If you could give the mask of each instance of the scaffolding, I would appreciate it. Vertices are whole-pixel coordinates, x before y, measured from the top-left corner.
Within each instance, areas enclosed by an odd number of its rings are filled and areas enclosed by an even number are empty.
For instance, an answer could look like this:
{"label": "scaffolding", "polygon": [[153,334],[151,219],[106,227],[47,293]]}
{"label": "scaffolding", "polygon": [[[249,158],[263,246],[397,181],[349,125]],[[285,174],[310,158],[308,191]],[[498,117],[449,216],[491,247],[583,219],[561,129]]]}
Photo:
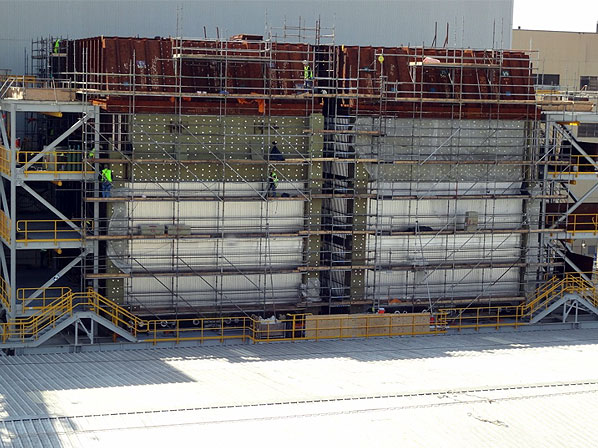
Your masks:
{"label": "scaffolding", "polygon": [[[89,287],[135,314],[152,319],[290,313],[340,314],[382,309],[434,313],[452,308],[462,310],[529,303],[545,280],[566,271],[567,255],[557,242],[575,232],[595,232],[595,213],[572,213],[566,176],[579,175],[580,163],[596,163],[572,150],[566,124],[540,121],[538,105],[563,103],[535,95],[531,62],[523,51],[364,47],[339,45],[316,24],[313,43],[283,42],[297,29],[286,27],[268,37],[241,35],[228,39],[96,38],[60,41],[60,69],[49,68],[53,82],[74,89],[79,100],[97,110],[95,120],[80,119],[79,144],[45,159],[23,150],[15,164],[25,167],[23,175],[78,179],[72,195],[81,199],[80,215],[67,219],[76,225],[64,227],[63,220],[18,220],[12,242],[30,246],[53,241],[54,246],[79,241],[80,290]],[[110,194],[103,191],[99,175],[102,167],[112,168],[114,180]],[[10,175],[10,151],[2,148],[0,170]],[[10,224],[3,214],[2,237],[10,242]],[[30,305],[38,295],[24,294],[22,302]],[[272,172],[278,179],[273,192]]]}

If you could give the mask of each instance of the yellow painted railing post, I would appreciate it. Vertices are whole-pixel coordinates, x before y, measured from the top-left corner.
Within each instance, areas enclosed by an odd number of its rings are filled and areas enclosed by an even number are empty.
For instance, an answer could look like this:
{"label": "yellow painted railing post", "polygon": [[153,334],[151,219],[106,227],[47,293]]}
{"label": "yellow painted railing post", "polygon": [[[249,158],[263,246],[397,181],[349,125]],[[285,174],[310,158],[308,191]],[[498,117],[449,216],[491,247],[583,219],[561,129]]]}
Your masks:
{"label": "yellow painted railing post", "polygon": [[294,313],[292,316],[292,320],[291,329],[292,333],[291,338],[293,342],[295,341],[296,327],[296,316]]}
{"label": "yellow painted railing post", "polygon": [[316,318],[315,320],[316,324],[316,332],[315,330],[316,341],[320,340],[319,339],[319,319]]}

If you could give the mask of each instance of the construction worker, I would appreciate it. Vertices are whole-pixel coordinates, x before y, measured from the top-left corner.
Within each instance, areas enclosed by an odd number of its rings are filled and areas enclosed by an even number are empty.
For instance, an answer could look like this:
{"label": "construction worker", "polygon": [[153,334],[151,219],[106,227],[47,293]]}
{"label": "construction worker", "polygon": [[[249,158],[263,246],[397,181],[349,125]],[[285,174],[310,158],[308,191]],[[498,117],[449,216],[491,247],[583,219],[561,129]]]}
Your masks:
{"label": "construction worker", "polygon": [[276,197],[276,192],[279,180],[277,174],[274,170],[272,170],[269,176],[268,181],[268,186],[267,195],[270,196],[270,191],[272,191],[272,197]]}
{"label": "construction worker", "polygon": [[277,147],[277,145],[276,141],[272,141],[272,146],[270,152],[269,160],[274,161],[285,161],[284,157],[280,151]]}
{"label": "construction worker", "polygon": [[311,89],[313,85],[313,72],[307,60],[303,60],[303,66],[304,72],[303,70],[304,80],[304,87],[307,89]]}
{"label": "construction worker", "polygon": [[109,198],[111,194],[112,184],[112,173],[111,169],[107,167],[103,167],[101,171],[101,178],[102,198]]}
{"label": "construction worker", "polygon": [[58,54],[60,49],[60,39],[56,39],[56,42],[55,40],[53,50],[54,54]]}

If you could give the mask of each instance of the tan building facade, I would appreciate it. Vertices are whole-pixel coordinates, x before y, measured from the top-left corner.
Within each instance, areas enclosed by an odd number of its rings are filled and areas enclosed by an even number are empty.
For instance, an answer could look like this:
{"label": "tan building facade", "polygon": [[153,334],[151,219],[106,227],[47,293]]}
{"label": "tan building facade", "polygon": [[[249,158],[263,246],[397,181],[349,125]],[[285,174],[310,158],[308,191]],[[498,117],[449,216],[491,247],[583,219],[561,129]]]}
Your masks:
{"label": "tan building facade", "polygon": [[515,29],[513,33],[512,44],[513,49],[530,50],[538,50],[532,56],[535,71],[538,76],[536,84],[550,86],[559,86],[563,89],[574,90],[584,89],[594,91],[598,90],[598,33],[546,31]]}

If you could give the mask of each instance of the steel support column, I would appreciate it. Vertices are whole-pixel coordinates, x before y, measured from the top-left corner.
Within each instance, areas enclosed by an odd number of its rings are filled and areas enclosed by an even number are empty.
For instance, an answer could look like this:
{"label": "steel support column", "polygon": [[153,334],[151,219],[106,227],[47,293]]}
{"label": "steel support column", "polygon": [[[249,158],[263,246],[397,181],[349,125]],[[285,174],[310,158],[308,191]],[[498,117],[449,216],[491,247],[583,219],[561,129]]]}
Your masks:
{"label": "steel support column", "polygon": [[13,320],[16,315],[17,275],[16,225],[16,190],[17,186],[16,181],[16,161],[17,157],[16,150],[16,109],[14,104],[11,104],[10,111],[10,165],[11,169],[10,176],[10,262],[10,274],[9,278],[10,288],[10,310],[7,316]]}
{"label": "steel support column", "polygon": [[[99,157],[101,134],[100,136],[100,112],[99,107],[96,106],[94,112],[94,154]],[[93,233],[97,238],[100,234],[100,205],[97,201],[93,203],[93,218],[94,226]],[[95,274],[99,273],[99,239],[93,240],[93,273]],[[95,173],[93,185],[94,185],[94,197],[99,197],[99,175],[100,171],[97,162],[94,165],[94,173]],[[93,279],[93,287],[95,291],[99,290],[99,279]],[[92,324],[92,334],[94,327]]]}

